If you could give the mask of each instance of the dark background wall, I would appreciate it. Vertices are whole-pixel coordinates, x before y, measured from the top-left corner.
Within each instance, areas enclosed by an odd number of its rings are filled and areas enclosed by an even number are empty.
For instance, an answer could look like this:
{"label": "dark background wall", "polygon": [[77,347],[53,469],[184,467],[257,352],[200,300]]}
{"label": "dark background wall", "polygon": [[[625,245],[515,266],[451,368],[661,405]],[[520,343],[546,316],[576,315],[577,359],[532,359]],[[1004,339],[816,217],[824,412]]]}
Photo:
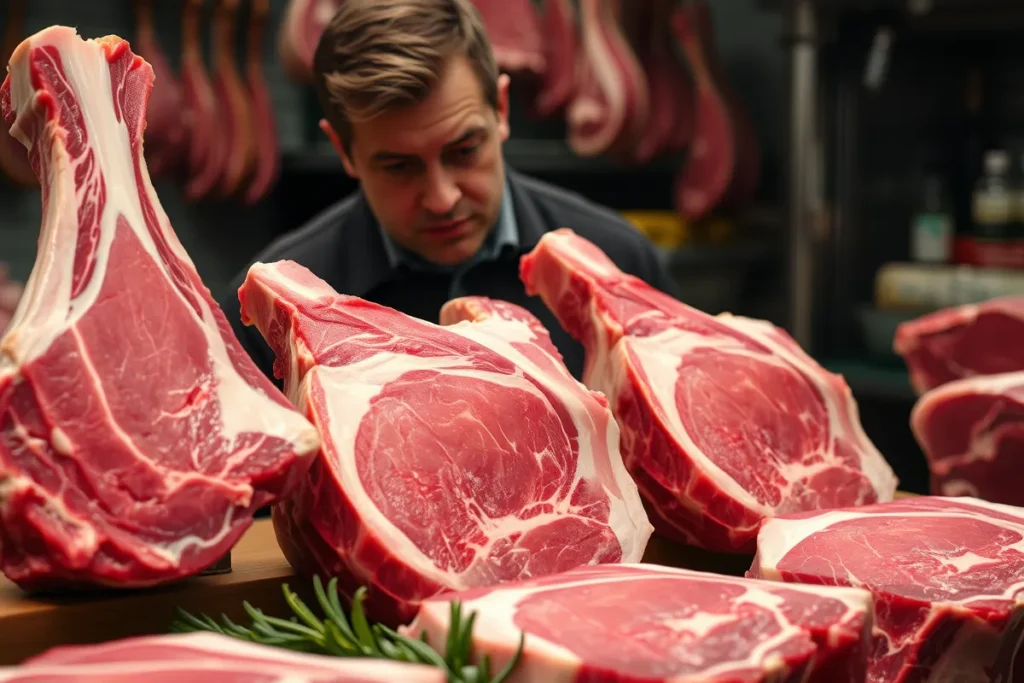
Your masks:
{"label": "dark background wall", "polygon": [[[713,0],[718,40],[731,79],[752,113],[765,154],[765,183],[770,194],[775,194],[782,160],[781,134],[785,107],[783,60],[780,41],[781,21],[775,14],[755,8],[752,0]],[[217,293],[272,236],[293,227],[306,212],[284,195],[290,183],[281,183],[281,189],[259,206],[248,208],[235,203],[186,203],[173,183],[157,182],[157,191],[175,229],[208,286]],[[272,94],[282,149],[294,157],[309,145],[310,121],[318,115],[306,90],[287,81],[277,61],[276,28],[286,4],[285,0],[272,0],[270,30],[265,50],[265,68]],[[70,1],[66,0],[31,0],[25,29],[30,33],[52,24],[74,25],[82,36],[88,38],[114,33],[131,39],[134,30],[129,0]],[[26,278],[33,264],[40,217],[39,192],[17,190],[0,184],[0,260],[9,263],[15,278]],[[177,0],[157,0],[159,37],[172,62],[177,63],[179,20]],[[531,137],[530,131],[519,128],[513,136]],[[349,187],[339,178],[339,193]],[[6,13],[0,12],[1,23]]]}

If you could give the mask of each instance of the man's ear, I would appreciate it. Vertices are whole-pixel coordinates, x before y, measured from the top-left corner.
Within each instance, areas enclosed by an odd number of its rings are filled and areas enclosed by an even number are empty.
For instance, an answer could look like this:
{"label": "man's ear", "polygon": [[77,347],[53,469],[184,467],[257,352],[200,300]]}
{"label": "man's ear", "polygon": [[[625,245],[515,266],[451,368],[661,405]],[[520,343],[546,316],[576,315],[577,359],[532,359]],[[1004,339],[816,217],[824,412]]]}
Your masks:
{"label": "man's ear", "polygon": [[498,126],[499,139],[503,142],[508,139],[510,134],[509,113],[509,94],[510,76],[503,73],[499,75],[497,83],[497,104]]}
{"label": "man's ear", "polygon": [[340,158],[347,174],[354,179],[358,179],[358,175],[353,164],[342,143],[340,137],[331,124],[326,119],[321,118],[319,122],[319,126],[322,132],[327,136]]}

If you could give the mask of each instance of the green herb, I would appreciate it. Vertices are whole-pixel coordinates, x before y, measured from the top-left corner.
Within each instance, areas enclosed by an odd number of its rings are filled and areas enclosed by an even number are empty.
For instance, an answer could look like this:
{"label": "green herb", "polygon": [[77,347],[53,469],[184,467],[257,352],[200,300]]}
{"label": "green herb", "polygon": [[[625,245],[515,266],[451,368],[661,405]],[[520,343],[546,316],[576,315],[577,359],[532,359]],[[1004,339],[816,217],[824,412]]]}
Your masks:
{"label": "green herb", "polygon": [[450,683],[500,683],[506,680],[521,658],[525,635],[521,636],[518,648],[512,659],[500,672],[492,676],[490,659],[485,654],[476,665],[471,662],[473,625],[476,613],[464,618],[460,601],[450,602],[450,624],[444,656],[428,645],[426,631],[418,639],[408,638],[381,624],[370,624],[364,613],[365,588],[358,589],[353,598],[350,616],[346,616],[338,596],[336,578],[332,578],[326,589],[317,575],[313,579],[315,595],[323,613],[323,618],[317,617],[285,583],[282,587],[286,602],[296,616],[284,619],[269,616],[246,601],[243,606],[253,623],[248,627],[238,625],[222,614],[220,623],[205,615],[195,616],[179,607],[177,611],[178,619],[171,624],[171,632],[210,631],[248,641],[303,652],[346,657],[377,658],[436,666],[444,670]]}

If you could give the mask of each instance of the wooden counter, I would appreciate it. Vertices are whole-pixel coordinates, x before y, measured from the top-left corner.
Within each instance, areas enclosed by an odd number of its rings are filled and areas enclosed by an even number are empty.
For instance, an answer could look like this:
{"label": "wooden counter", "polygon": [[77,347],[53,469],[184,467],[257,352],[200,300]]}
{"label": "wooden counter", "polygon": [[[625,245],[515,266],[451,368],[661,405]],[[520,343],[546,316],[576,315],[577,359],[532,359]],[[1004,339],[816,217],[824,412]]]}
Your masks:
{"label": "wooden counter", "polygon": [[248,624],[242,604],[246,600],[271,614],[284,616],[291,613],[283,599],[281,584],[286,582],[297,591],[309,593],[305,581],[297,580],[278,547],[269,519],[258,519],[232,550],[232,572],[227,574],[194,578],[174,585],[128,592],[104,591],[81,596],[52,598],[30,597],[5,578],[0,575],[0,665],[16,664],[55,645],[99,642],[142,634],[165,633],[175,616],[175,607],[179,606],[194,613],[205,613],[216,618],[223,612]]}
{"label": "wooden counter", "polygon": [[[231,573],[191,579],[171,586],[126,592],[109,591],[74,597],[46,598],[29,596],[0,575],[0,665],[16,664],[55,645],[100,642],[137,635],[166,633],[175,616],[175,607],[179,606],[195,614],[204,613],[217,619],[223,613],[244,624],[250,623],[241,603],[246,601],[274,616],[291,616],[280,587],[286,583],[311,605],[315,604],[310,581],[296,577],[280,551],[269,519],[259,519],[233,549]],[[679,545],[656,536],[650,539],[644,562],[741,576],[753,562],[751,555],[724,555]]]}

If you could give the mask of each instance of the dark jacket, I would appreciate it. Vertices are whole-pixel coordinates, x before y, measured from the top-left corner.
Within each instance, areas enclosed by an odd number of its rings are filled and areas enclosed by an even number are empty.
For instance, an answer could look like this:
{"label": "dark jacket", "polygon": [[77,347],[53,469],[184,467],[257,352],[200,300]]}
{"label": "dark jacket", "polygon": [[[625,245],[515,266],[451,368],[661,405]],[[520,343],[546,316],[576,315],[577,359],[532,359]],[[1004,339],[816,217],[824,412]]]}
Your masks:
{"label": "dark jacket", "polygon": [[[675,295],[675,287],[658,258],[656,247],[614,211],[595,204],[578,195],[508,170],[507,176],[519,237],[519,248],[502,251],[497,260],[479,263],[466,272],[461,286],[465,293],[503,300],[522,306],[537,316],[547,328],[573,376],[580,378],[583,366],[583,348],[564,331],[539,297],[528,297],[518,274],[519,258],[534,247],[544,233],[567,226],[602,249],[623,271],[637,276],[663,291]],[[362,192],[357,192],[322,212],[306,225],[274,241],[253,260],[266,263],[285,259],[304,265],[340,293],[354,295],[435,323],[443,304],[449,299],[450,275],[391,268],[376,221]],[[281,386],[272,373],[273,354],[256,328],[241,325],[237,292],[245,278],[248,268],[239,274],[219,301],[243,347],[265,374]]]}

